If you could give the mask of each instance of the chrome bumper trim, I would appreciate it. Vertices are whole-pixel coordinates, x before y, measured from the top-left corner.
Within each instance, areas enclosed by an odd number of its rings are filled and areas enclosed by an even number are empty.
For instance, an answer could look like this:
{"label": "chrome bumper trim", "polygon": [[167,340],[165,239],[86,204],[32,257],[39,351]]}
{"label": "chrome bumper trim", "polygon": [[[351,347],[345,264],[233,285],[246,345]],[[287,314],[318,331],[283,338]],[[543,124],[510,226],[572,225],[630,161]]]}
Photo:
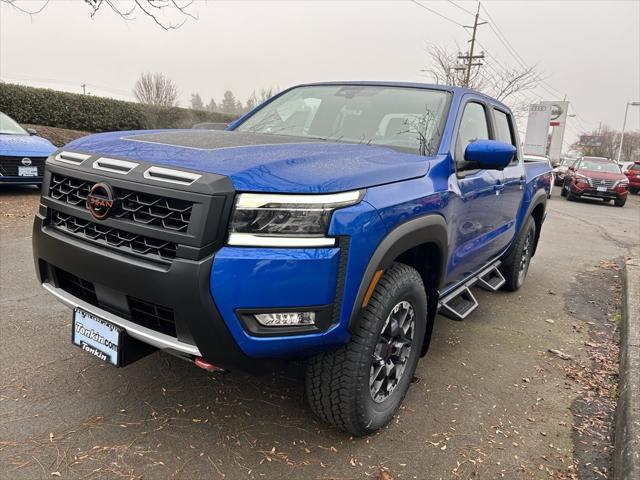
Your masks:
{"label": "chrome bumper trim", "polygon": [[60,301],[66,305],[74,308],[78,307],[96,316],[100,317],[125,329],[130,336],[160,349],[168,349],[190,355],[201,356],[199,349],[195,346],[184,343],[179,341],[175,338],[152,330],[141,326],[81,300],[71,295],[67,292],[48,283],[44,283],[43,287]]}

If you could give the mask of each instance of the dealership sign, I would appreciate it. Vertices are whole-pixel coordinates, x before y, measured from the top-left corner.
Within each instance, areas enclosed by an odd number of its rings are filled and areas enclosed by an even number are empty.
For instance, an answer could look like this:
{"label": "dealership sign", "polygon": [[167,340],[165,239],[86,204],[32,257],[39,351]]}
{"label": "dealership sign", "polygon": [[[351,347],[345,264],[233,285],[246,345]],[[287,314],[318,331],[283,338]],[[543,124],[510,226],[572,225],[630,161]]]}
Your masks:
{"label": "dealership sign", "polygon": [[552,108],[550,104],[547,103],[531,104],[529,110],[526,135],[523,149],[525,154],[532,155],[546,155],[547,147],[549,125],[551,120]]}

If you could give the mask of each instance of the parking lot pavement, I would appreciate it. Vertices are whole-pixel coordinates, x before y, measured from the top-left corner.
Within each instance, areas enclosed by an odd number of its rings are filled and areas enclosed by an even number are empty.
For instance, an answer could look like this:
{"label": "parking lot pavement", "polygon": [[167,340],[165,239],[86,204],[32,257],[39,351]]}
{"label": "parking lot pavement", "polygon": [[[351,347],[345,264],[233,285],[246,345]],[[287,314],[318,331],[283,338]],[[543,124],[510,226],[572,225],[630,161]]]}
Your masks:
{"label": "parking lot pavement", "polygon": [[[0,470],[6,478],[300,478],[471,478],[568,478],[578,471],[589,472],[581,478],[600,478],[580,455],[588,441],[575,435],[576,405],[585,388],[565,375],[566,362],[587,362],[592,327],[616,309],[618,280],[614,262],[639,245],[640,197],[633,195],[623,209],[594,202],[568,202],[554,194],[539,247],[524,288],[514,294],[477,292],[481,307],[461,324],[438,316],[430,352],[421,362],[400,414],[389,426],[370,438],[353,439],[315,420],[303,404],[301,367],[294,365],[284,371],[258,378],[235,373],[213,375],[160,352],[124,369],[111,368],[70,344],[70,310],[59,304],[36,284],[31,258],[31,218],[38,202],[35,190],[0,190],[1,263],[0,372]],[[547,350],[559,350],[574,360],[563,360]]]}

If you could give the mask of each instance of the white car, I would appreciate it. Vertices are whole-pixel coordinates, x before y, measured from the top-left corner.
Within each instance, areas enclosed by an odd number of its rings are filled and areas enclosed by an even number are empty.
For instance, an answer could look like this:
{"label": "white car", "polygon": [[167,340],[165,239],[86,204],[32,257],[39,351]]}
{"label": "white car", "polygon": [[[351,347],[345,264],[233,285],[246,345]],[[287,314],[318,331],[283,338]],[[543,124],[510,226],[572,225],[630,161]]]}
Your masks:
{"label": "white car", "polygon": [[558,186],[562,186],[566,172],[569,166],[570,166],[576,162],[577,158],[565,157],[561,161],[557,166],[553,168],[554,185]]}

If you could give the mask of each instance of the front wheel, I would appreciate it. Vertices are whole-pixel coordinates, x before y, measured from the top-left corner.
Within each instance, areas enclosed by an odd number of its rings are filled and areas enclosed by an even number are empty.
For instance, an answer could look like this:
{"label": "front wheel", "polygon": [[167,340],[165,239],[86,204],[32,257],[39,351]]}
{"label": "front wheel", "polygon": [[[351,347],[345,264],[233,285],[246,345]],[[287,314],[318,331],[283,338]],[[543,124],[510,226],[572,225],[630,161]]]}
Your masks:
{"label": "front wheel", "polygon": [[625,205],[626,201],[626,197],[619,199],[615,199],[614,202],[615,206],[619,207],[623,207]]}
{"label": "front wheel", "polygon": [[403,264],[395,263],[384,274],[376,286],[370,300],[361,317],[360,322],[349,343],[337,350],[320,354],[307,360],[305,389],[308,402],[313,412],[323,420],[355,436],[367,435],[383,427],[391,420],[401,404],[408,389],[419,359],[427,322],[427,298],[421,277],[415,269]]}
{"label": "front wheel", "polygon": [[567,189],[565,184],[563,184],[561,190],[561,195],[562,197],[566,197],[567,195]]}
{"label": "front wheel", "polygon": [[508,291],[516,291],[522,286],[526,278],[528,271],[535,244],[536,230],[536,225],[533,217],[529,217],[526,222],[520,233],[512,251],[505,259],[500,267],[501,272],[506,280],[502,288]]}

